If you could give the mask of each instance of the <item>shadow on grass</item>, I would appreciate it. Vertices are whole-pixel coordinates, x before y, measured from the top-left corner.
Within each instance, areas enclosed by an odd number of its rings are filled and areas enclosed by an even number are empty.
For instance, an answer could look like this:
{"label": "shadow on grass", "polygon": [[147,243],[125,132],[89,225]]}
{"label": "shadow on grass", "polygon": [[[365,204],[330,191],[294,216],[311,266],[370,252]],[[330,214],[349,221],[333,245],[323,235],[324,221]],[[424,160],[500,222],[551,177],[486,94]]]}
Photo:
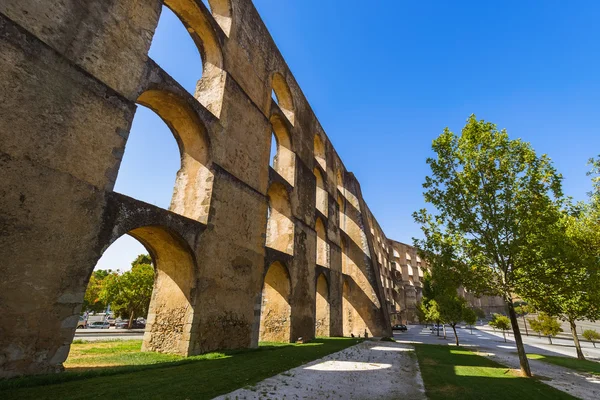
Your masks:
{"label": "shadow on grass", "polygon": [[109,398],[132,399],[197,398],[201,399],[214,397],[247,385],[252,385],[268,377],[358,343],[356,339],[333,338],[329,339],[319,339],[306,344],[265,344],[256,349],[233,350],[190,357],[177,361],[143,365],[115,367],[101,367],[79,372],[66,372],[59,374],[44,375],[0,381],[0,396],[3,400],[12,399],[72,399]]}
{"label": "shadow on grass", "polygon": [[519,371],[513,370],[483,356],[478,355],[465,348],[459,348],[442,345],[430,345],[416,344],[415,348],[428,398],[432,400],[453,398],[472,399],[575,399],[575,397],[544,384],[537,379],[520,377]]}

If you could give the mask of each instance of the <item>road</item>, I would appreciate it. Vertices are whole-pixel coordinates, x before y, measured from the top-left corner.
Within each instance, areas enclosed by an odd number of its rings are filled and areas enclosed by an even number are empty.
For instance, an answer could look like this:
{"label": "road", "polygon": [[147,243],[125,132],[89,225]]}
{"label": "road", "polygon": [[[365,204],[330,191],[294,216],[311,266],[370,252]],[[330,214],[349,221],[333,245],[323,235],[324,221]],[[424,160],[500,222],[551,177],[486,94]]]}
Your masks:
{"label": "road", "polygon": [[76,330],[74,340],[98,341],[105,340],[139,340],[143,339],[144,329],[136,329],[128,330],[111,328],[109,329],[82,329]]}

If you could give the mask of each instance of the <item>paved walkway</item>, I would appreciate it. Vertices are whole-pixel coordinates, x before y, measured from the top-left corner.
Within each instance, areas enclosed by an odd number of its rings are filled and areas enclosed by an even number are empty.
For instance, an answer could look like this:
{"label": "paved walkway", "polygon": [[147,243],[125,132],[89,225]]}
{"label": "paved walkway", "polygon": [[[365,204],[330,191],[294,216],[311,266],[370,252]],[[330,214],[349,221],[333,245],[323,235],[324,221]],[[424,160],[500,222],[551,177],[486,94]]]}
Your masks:
{"label": "paved walkway", "polygon": [[[573,370],[536,360],[530,360],[530,366],[533,374],[541,377],[550,378],[542,381],[547,384],[581,399],[592,400],[600,400],[600,377],[577,372]],[[519,361],[512,335],[508,338],[505,344],[502,333],[477,329],[473,329],[473,334],[470,334],[470,329],[457,329],[461,346],[469,347],[476,347],[478,351],[500,363],[511,368],[520,369]],[[439,337],[420,326],[410,326],[408,332],[402,333],[395,333],[395,339],[402,343],[421,343],[454,345],[454,338],[451,328],[447,330],[447,339]],[[575,355],[575,350],[563,344],[555,345],[550,345],[542,339],[529,337],[524,340],[526,352],[547,355],[555,355],[559,356],[571,354]],[[589,352],[586,348],[588,355],[596,355],[595,351]]]}
{"label": "paved walkway", "polygon": [[389,342],[367,341],[267,379],[254,386],[235,391],[216,398],[221,400],[266,399],[375,399],[381,400],[401,398],[415,400],[426,399],[417,360],[412,346]]}

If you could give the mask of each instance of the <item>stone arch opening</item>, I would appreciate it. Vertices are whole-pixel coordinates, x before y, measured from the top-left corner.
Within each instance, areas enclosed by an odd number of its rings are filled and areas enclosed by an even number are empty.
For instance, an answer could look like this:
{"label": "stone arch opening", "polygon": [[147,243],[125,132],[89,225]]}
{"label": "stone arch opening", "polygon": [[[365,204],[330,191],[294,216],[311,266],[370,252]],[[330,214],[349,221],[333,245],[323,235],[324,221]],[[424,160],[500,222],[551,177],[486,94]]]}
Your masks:
{"label": "stone arch opening", "polygon": [[269,267],[265,276],[262,291],[259,337],[259,341],[270,342],[290,342],[291,338],[291,308],[290,304],[291,292],[291,283],[289,274],[287,268],[280,262],[274,262]]}
{"label": "stone arch opening", "polygon": [[328,199],[324,181],[320,171],[316,168],[314,168],[313,172],[315,176],[316,180],[316,193],[315,206],[323,215],[328,216]]}
{"label": "stone arch opening", "polygon": [[324,143],[319,134],[315,134],[314,139],[314,157],[316,161],[317,161],[324,171],[328,170],[327,169],[326,162],[326,156],[325,147]]}
{"label": "stone arch opening", "polygon": [[[197,43],[187,30],[185,25],[178,16],[169,8],[163,5],[158,23],[151,44],[148,55],[151,59],[155,62],[193,96],[195,93],[198,81],[202,78],[204,66],[203,59]],[[186,66],[186,69],[181,68],[182,64]]]}
{"label": "stone arch opening", "polygon": [[[180,160],[180,168],[176,174],[174,187],[169,209],[174,212],[192,219],[207,223],[212,192],[213,174],[208,167],[209,163],[209,142],[206,130],[195,112],[184,100],[172,93],[160,90],[148,90],[140,95],[137,101],[158,115],[169,128],[178,145]],[[131,150],[132,142],[127,142],[124,161]],[[141,200],[139,196],[133,196]],[[145,166],[146,162],[141,165]]]}
{"label": "stone arch opening", "polygon": [[[279,116],[271,116],[271,124],[273,129],[271,146],[272,164],[273,169],[289,183],[294,187],[295,173],[295,153],[293,152],[290,137],[285,125]],[[275,146],[273,146],[273,139],[275,142]]]}
{"label": "stone arch opening", "polygon": [[[215,116],[219,117],[221,112],[225,77],[221,47],[212,26],[198,2],[194,0],[164,0],[164,5],[170,9],[179,19],[183,24],[197,47],[202,63],[201,77],[196,84],[194,97]],[[226,6],[227,0],[211,1],[211,8],[217,9],[226,14],[223,10],[230,7]]]}
{"label": "stone arch opening", "polygon": [[274,73],[272,77],[272,92],[271,94],[272,100],[276,102],[292,126],[294,124],[294,119],[295,115],[293,97],[290,89],[284,77],[279,73]]}
{"label": "stone arch opening", "polygon": [[[152,261],[152,277],[148,272],[149,266],[144,262],[134,266],[129,270],[122,273],[135,274],[135,281],[138,288],[150,279],[151,289],[151,297],[146,305],[139,303],[129,316],[133,320],[141,317],[147,320],[141,350],[177,354],[187,356],[191,350],[191,335],[194,312],[194,294],[196,278],[196,262],[192,250],[182,237],[170,229],[160,226],[150,225],[132,229],[107,246],[96,266],[101,268],[108,263],[102,260],[108,255],[113,246],[119,246],[119,242],[127,242],[136,241],[136,250],[145,249],[138,254],[148,253]],[[117,270],[127,266],[135,257],[124,260],[122,256],[109,262],[117,264]],[[135,293],[134,300],[147,298],[143,291]],[[112,309],[120,310],[113,301]],[[111,279],[114,271],[103,279]],[[125,245],[133,248],[130,242]],[[96,317],[90,317],[90,323]],[[124,297],[114,301],[122,301]]]}
{"label": "stone arch opening", "polygon": [[317,235],[316,258],[316,264],[322,266],[329,268],[329,246],[327,241],[327,237],[326,230],[321,218],[316,218],[315,229]]}
{"label": "stone arch opening", "polygon": [[268,201],[268,214],[266,238],[266,246],[288,254],[293,255],[294,249],[294,224],[292,216],[292,212],[288,193],[284,186],[279,183],[273,183],[270,187],[267,193]]}
{"label": "stone arch opening", "polygon": [[322,272],[317,278],[316,289],[316,294],[315,335],[319,337],[330,337],[330,305],[329,284],[325,276]]}

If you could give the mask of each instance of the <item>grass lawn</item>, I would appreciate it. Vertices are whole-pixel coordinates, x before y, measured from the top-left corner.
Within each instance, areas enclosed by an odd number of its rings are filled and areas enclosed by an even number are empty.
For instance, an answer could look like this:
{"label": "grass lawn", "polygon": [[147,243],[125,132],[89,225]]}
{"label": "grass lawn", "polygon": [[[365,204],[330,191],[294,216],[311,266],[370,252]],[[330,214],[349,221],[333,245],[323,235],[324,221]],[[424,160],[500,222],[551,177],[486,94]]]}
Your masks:
{"label": "grass lawn", "polygon": [[600,375],[600,363],[588,360],[580,360],[576,358],[559,356],[548,356],[537,354],[528,354],[528,359],[538,360],[586,373]]}
{"label": "grass lawn", "polygon": [[526,378],[519,376],[519,372],[512,370],[485,357],[477,354],[465,348],[459,348],[442,345],[431,345],[417,344],[415,347],[418,360],[427,395],[430,400],[445,399],[485,399],[489,400],[502,399],[510,400],[519,399],[575,399],[575,397],[551,387],[533,378]]}
{"label": "grass lawn", "polygon": [[258,349],[218,352],[185,358],[178,356],[140,352],[141,341],[75,343],[65,366],[67,371],[63,373],[0,381],[0,400],[17,399],[105,399],[109,398],[128,399],[209,399],[245,386],[250,386],[266,378],[358,343],[359,339],[339,338],[326,338],[303,344],[262,343]]}

